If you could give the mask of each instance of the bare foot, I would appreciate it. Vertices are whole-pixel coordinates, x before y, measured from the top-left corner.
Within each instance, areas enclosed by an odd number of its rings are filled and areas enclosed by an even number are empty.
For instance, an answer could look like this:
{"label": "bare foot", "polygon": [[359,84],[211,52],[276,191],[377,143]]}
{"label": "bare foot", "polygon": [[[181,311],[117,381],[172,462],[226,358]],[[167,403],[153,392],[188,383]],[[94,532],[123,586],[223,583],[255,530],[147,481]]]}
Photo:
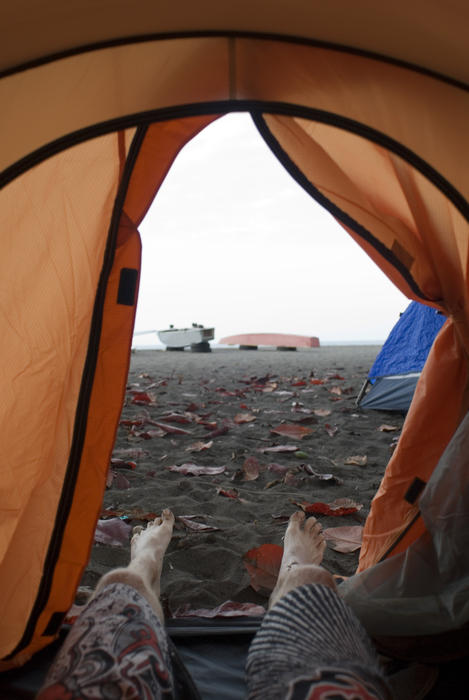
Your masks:
{"label": "bare foot", "polygon": [[280,571],[289,571],[295,566],[309,564],[319,565],[321,563],[326,544],[322,531],[322,526],[313,516],[305,520],[305,513],[302,511],[297,511],[290,518],[289,523],[284,538],[284,551]]}
{"label": "bare foot", "polygon": [[337,590],[331,574],[319,565],[322,561],[326,544],[320,523],[313,517],[305,520],[305,515],[303,511],[297,511],[290,518],[284,539],[284,550],[277,583],[270,597],[269,608],[273,606],[279,599],[298,586],[309,583],[319,583]]}
{"label": "bare foot", "polygon": [[139,526],[133,527],[133,535],[131,541],[131,561],[145,553],[146,549],[154,550],[156,548],[164,554],[171,539],[174,525],[174,514],[168,509],[164,509],[161,514],[161,517],[157,517],[154,521],[149,521],[146,528]]}
{"label": "bare foot", "polygon": [[174,515],[169,509],[165,509],[158,518],[148,524],[146,528],[138,526],[134,529],[131,544],[131,560],[128,566],[110,571],[101,578],[96,588],[95,594],[107,585],[118,582],[132,586],[145,596],[161,620],[163,620],[163,612],[159,601],[160,587],[160,579],[164,556],[172,535],[174,523]]}

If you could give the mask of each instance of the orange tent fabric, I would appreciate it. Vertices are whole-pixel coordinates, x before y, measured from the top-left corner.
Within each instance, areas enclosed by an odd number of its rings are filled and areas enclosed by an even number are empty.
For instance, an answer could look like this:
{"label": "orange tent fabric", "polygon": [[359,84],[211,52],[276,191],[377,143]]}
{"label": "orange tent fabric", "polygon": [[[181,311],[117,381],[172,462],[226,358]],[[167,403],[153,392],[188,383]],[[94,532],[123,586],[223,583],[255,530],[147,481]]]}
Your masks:
{"label": "orange tent fabric", "polygon": [[368,2],[301,0],[275,4],[262,0],[221,5],[209,0],[197,3],[111,0],[102,6],[77,0],[34,3],[22,0],[2,5],[0,57],[0,192],[3,347],[1,407],[4,431],[0,510],[0,607],[1,611],[0,654],[4,668],[21,663],[55,637],[88,558],[124,392],[137,296],[140,261],[139,224],[180,148],[212,119],[232,110],[250,111],[264,138],[299,183],[324,205],[406,295],[443,309],[449,320],[436,343],[421,380],[400,443],[376,497],[366,529],[360,567],[364,571],[411,545],[424,531],[416,504],[405,501],[404,494],[416,476],[428,480],[468,407],[467,355],[469,350],[468,269],[469,181],[466,174],[469,103],[469,51],[466,34],[469,8],[460,0],[448,6],[437,0],[400,1],[386,7]]}

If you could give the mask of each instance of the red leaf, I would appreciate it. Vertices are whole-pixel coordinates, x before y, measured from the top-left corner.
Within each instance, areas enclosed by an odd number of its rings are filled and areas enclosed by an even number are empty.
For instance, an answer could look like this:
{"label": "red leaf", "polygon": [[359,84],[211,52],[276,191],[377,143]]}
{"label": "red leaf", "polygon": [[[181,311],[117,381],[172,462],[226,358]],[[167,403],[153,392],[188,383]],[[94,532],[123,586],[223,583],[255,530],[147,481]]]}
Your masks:
{"label": "red leaf", "polygon": [[298,424],[281,424],[269,431],[273,434],[277,434],[295,438],[301,440],[306,436],[312,434],[313,430]]}
{"label": "red leaf", "polygon": [[180,607],[172,614],[172,618],[198,617],[203,618],[228,617],[263,616],[265,613],[265,607],[252,603],[240,603],[231,601],[227,601],[212,609],[191,609],[189,603]]}
{"label": "red leaf", "polygon": [[222,496],[229,498],[236,499],[238,498],[238,491],[235,489],[223,489],[219,488],[218,490],[217,488],[217,493]]}
{"label": "red leaf", "polygon": [[116,468],[123,468],[132,469],[132,470],[136,469],[136,463],[132,461],[126,461],[122,459],[118,458],[111,458],[111,465]]}
{"label": "red leaf", "polygon": [[298,387],[302,386],[306,386],[307,382],[304,380],[298,380],[291,383],[291,386]]}
{"label": "red leaf", "polygon": [[175,465],[167,466],[166,469],[170,471],[177,472],[186,475],[191,475],[195,476],[204,475],[214,475],[223,473],[226,469],[226,466],[211,467],[201,466],[191,463],[186,463],[181,465]]}
{"label": "red leaf", "polygon": [[294,503],[303,509],[305,513],[312,514],[316,514],[332,516],[342,516],[358,512],[362,508],[361,504],[356,503],[350,499],[346,498],[338,499],[329,504],[321,502],[309,503],[306,502]]}
{"label": "red leaf", "polygon": [[318,379],[316,379],[312,378],[314,379],[310,379],[310,384],[315,385],[320,385],[324,384],[324,380]]}
{"label": "red leaf", "polygon": [[207,435],[208,437],[213,438],[221,436],[227,433],[228,433],[229,429],[227,425],[225,425],[214,430]]}
{"label": "red leaf", "polygon": [[281,546],[274,544],[264,544],[259,547],[249,550],[243,557],[244,564],[250,576],[250,585],[256,591],[266,590],[271,591],[275,587],[281,562],[283,551]]}
{"label": "red leaf", "polygon": [[338,432],[338,427],[336,426],[332,426],[329,424],[325,424],[324,427],[326,431],[331,438]]}
{"label": "red leaf", "polygon": [[132,391],[133,397],[131,403],[139,405],[147,405],[155,403],[154,399],[151,395],[146,392],[138,391]]}
{"label": "red leaf", "polygon": [[248,457],[244,462],[242,469],[244,473],[244,480],[249,481],[256,480],[259,476],[261,466],[259,462],[256,457]]}

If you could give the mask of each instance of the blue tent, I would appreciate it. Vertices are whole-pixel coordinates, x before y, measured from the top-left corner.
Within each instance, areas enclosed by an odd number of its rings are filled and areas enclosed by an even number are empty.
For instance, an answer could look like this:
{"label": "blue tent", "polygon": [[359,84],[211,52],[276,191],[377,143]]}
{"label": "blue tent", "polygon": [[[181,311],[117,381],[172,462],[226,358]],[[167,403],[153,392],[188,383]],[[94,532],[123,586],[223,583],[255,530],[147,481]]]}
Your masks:
{"label": "blue tent", "polygon": [[446,320],[445,316],[433,308],[412,301],[391,331],[369,372],[367,380],[360,393],[357,402],[362,408],[406,412],[410,405],[418,379],[436,335]]}

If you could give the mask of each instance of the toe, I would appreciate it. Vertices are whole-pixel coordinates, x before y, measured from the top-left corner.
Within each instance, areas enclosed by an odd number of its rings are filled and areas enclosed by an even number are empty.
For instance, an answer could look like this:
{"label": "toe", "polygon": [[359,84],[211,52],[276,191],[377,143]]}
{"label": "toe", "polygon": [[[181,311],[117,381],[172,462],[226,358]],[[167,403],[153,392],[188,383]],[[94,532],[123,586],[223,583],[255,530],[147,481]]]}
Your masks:
{"label": "toe", "polygon": [[162,511],[162,516],[163,520],[167,520],[167,521],[171,520],[174,521],[174,516],[171,510],[167,508]]}
{"label": "toe", "polygon": [[137,526],[135,526],[132,531],[132,538],[134,538],[140,535],[140,534],[143,530],[143,527],[139,525]]}
{"label": "toe", "polygon": [[316,518],[312,517],[310,517],[306,522],[304,527],[307,532],[314,535],[315,534],[317,535],[321,533],[322,529],[322,525],[321,524]]}

